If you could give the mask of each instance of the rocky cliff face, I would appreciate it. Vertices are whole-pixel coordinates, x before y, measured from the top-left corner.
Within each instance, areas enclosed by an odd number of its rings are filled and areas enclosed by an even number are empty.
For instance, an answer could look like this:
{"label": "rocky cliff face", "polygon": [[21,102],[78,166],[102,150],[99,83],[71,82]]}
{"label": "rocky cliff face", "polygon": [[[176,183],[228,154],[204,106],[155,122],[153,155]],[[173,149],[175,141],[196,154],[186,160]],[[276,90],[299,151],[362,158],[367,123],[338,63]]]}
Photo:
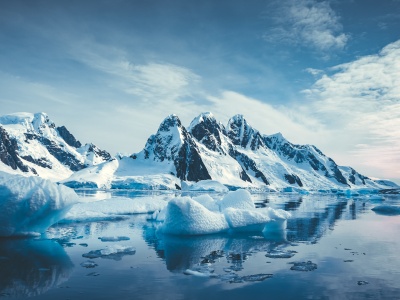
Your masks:
{"label": "rocky cliff face", "polygon": [[376,186],[375,182],[351,169],[342,168],[313,145],[295,145],[286,140],[280,133],[272,135],[263,135],[256,129],[251,126],[242,115],[236,115],[229,120],[226,127],[217,121],[211,113],[204,113],[193,119],[187,131],[176,115],[169,116],[162,122],[157,133],[150,137],[143,151],[146,159],[151,159],[160,161],[169,160],[174,162],[173,173],[182,180],[197,181],[211,178],[229,184],[230,180],[240,181],[251,186],[265,186],[273,188],[288,186],[313,189],[326,188],[330,186],[346,188],[353,186]]}

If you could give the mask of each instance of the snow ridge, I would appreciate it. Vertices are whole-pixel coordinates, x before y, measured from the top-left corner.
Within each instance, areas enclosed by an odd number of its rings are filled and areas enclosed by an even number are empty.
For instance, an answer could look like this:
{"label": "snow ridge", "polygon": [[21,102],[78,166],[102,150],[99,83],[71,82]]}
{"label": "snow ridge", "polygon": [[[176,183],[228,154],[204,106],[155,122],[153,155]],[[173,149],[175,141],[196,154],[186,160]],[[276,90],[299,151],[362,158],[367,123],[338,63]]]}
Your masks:
{"label": "snow ridge", "polygon": [[[205,188],[209,190],[214,185],[217,190],[221,190],[220,185],[212,183],[216,181],[231,189],[246,188],[255,190],[298,191],[329,191],[333,189],[343,190],[356,188],[379,189],[386,188],[394,183],[383,181],[375,181],[359,173],[350,167],[339,166],[313,145],[295,145],[286,140],[281,133],[270,135],[264,135],[250,125],[243,115],[235,115],[228,122],[226,127],[215,119],[212,113],[206,112],[194,118],[187,130],[182,124],[178,116],[171,115],[164,119],[156,133],[149,137],[143,150],[130,156],[119,157],[117,161],[107,161],[77,172],[62,183],[75,187],[84,186],[88,182],[95,187],[112,188],[157,189]],[[207,180],[207,185],[182,184],[181,182],[197,182]],[[114,167],[105,168],[109,164]]]}

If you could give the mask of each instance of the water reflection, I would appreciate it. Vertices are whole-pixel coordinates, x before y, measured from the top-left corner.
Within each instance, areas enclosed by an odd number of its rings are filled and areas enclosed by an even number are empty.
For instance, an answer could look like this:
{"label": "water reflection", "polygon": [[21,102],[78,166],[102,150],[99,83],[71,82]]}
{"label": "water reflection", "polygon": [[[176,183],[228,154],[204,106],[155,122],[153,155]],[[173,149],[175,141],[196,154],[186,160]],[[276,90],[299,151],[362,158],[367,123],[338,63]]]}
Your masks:
{"label": "water reflection", "polygon": [[210,264],[214,264],[217,260],[224,259],[224,262],[230,264],[231,269],[237,271],[244,268],[242,265],[249,255],[260,252],[268,252],[278,247],[286,247],[288,244],[283,233],[281,234],[274,233],[254,234],[250,235],[246,234],[225,235],[215,235],[193,236],[186,237],[167,235],[157,235],[156,231],[156,227],[149,225],[144,227],[143,236],[148,245],[155,249],[158,256],[165,260],[167,269],[173,272],[181,272],[199,265]]}
{"label": "water reflection", "polygon": [[33,296],[40,295],[67,280],[72,272],[73,268],[73,264],[63,248],[57,242],[45,240],[21,239],[0,239],[0,295],[16,297],[21,296]]}

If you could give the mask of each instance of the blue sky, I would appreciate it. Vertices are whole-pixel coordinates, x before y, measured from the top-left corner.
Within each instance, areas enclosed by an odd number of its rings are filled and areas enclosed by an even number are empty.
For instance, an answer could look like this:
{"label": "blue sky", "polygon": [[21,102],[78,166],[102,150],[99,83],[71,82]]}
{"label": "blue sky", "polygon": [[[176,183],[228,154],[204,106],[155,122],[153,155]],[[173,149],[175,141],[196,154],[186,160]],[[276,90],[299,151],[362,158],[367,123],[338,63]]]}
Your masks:
{"label": "blue sky", "polygon": [[236,113],[244,114],[249,123],[266,135],[280,132],[293,143],[314,144],[341,165],[350,165],[368,176],[395,179],[399,182],[400,170],[400,0],[341,0],[221,1],[157,0],[139,1],[115,0],[79,1],[14,1],[0,1],[0,115],[21,111],[35,112],[44,111],[59,125],[64,125],[83,142],[92,142],[113,153],[120,152],[131,153],[141,150],[150,134],[155,132],[163,118],[172,113],[178,114],[185,126],[202,111],[211,111],[223,124]]}

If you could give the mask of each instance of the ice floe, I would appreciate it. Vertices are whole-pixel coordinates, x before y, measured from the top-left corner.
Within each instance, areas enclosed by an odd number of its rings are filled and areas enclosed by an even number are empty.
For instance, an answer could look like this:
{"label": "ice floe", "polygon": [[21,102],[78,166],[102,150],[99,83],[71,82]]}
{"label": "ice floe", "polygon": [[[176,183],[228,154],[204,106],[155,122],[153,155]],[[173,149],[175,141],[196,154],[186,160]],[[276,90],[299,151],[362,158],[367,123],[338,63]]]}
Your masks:
{"label": "ice floe", "polygon": [[100,258],[104,258],[116,260],[121,260],[123,256],[128,255],[133,255],[136,253],[136,249],[134,247],[128,246],[118,245],[114,245],[98,250],[93,250],[87,253],[82,254],[83,257],[91,259]]}
{"label": "ice floe", "polygon": [[317,264],[310,262],[312,261],[309,261],[305,262],[293,262],[289,263],[294,265],[290,268],[290,270],[299,271],[312,271],[316,269],[317,269]]}

